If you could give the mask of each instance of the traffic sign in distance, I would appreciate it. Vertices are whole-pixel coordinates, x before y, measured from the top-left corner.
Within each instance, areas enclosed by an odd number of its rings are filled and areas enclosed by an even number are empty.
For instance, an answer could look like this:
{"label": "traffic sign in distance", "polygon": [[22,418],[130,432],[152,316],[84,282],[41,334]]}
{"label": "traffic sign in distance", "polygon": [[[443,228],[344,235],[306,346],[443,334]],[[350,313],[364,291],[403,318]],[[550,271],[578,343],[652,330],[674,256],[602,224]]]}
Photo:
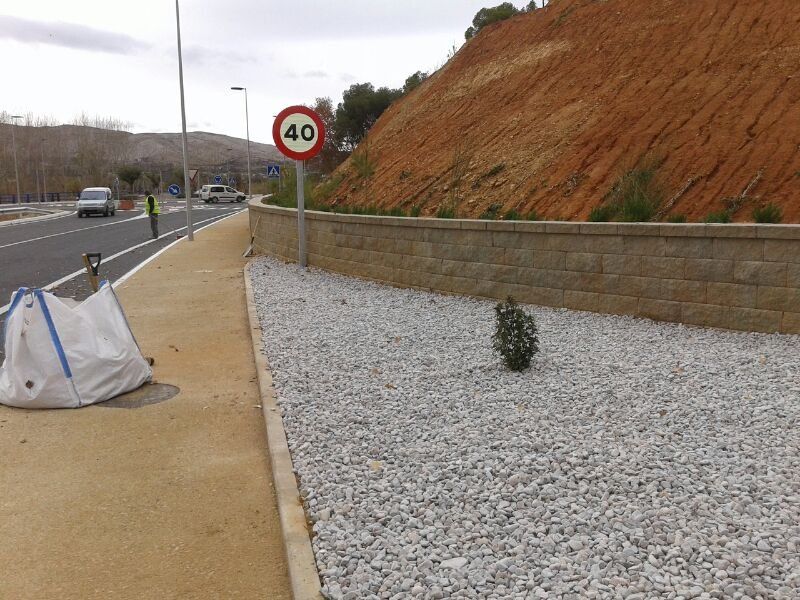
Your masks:
{"label": "traffic sign in distance", "polygon": [[276,118],[273,127],[273,138],[278,149],[283,155],[295,160],[308,160],[317,155],[323,148],[325,137],[325,129],[321,119],[317,113],[305,106],[292,106],[281,111]]}
{"label": "traffic sign in distance", "polygon": [[219,184],[223,183],[222,182],[222,176],[220,175],[216,175],[214,178],[214,183]]}
{"label": "traffic sign in distance", "polygon": [[229,178],[228,181],[228,185],[232,187],[234,187],[236,184],[236,180],[233,178]]}
{"label": "traffic sign in distance", "polygon": [[280,165],[269,165],[267,168],[267,177],[270,179],[276,179],[280,178]]}
{"label": "traffic sign in distance", "polygon": [[168,191],[170,195],[174,196],[178,196],[181,192],[181,188],[177,185],[173,184],[168,187]]}

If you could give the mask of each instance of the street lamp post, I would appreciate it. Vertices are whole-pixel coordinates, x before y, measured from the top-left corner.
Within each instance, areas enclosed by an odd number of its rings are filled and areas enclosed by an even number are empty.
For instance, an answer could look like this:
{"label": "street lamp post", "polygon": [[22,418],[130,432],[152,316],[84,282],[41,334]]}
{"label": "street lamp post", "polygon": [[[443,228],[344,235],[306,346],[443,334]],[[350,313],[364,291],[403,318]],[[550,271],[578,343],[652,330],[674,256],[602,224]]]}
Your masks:
{"label": "street lamp post", "polygon": [[45,203],[47,200],[47,196],[46,175],[44,155],[44,143],[45,141],[43,137],[40,141],[41,154],[42,164],[42,170],[43,192],[43,196]]}
{"label": "street lamp post", "polygon": [[245,98],[246,118],[247,151],[248,179],[248,198],[252,197],[251,184],[251,154],[250,150],[249,127],[249,114],[247,92],[247,87],[231,87],[231,90],[240,91],[244,91]]}
{"label": "street lamp post", "polygon": [[182,138],[184,181],[184,189],[186,202],[187,224],[187,236],[189,241],[193,241],[194,235],[192,217],[192,199],[191,184],[188,166],[188,161],[186,121],[184,90],[182,58],[180,21],[179,0],[175,0],[176,10],[177,40],[180,92],[182,125]]}
{"label": "street lamp post", "polygon": [[12,127],[12,144],[14,160],[15,178],[17,195],[16,196],[16,203],[21,203],[21,197],[17,158],[15,139],[15,135],[16,119],[21,119],[24,117],[17,115],[11,115]]}

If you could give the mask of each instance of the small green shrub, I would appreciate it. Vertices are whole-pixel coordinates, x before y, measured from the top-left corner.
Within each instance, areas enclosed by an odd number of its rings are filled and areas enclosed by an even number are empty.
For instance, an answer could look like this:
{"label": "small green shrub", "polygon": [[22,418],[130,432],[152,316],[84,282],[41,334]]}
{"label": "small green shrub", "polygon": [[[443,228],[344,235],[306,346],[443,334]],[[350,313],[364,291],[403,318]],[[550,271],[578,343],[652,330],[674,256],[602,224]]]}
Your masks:
{"label": "small green shrub", "polygon": [[456,215],[455,214],[455,210],[452,206],[448,205],[440,205],[437,211],[436,216],[437,218],[446,219],[454,219]]}
{"label": "small green shrub", "polygon": [[419,217],[421,213],[422,207],[419,205],[413,205],[410,210],[410,216],[413,217]]}
{"label": "small green shrub", "polygon": [[651,157],[645,157],[633,168],[622,174],[614,183],[611,189],[605,197],[603,204],[593,209],[588,220],[598,222],[616,221],[627,222],[648,222],[654,219],[666,196],[666,191],[658,176],[658,172],[661,162]]}
{"label": "small green shrub", "polygon": [[616,212],[615,208],[609,205],[598,205],[592,209],[588,217],[588,222],[610,222],[614,217]]}
{"label": "small green shrub", "polygon": [[769,224],[773,224],[782,223],[783,215],[781,208],[777,205],[773,203],[768,203],[768,204],[754,208],[752,214],[753,219],[756,223]]}
{"label": "small green shrub", "polygon": [[669,215],[667,218],[667,222],[670,223],[686,223],[687,219],[686,215],[682,214],[672,214],[674,215]]}
{"label": "small green shrub", "polygon": [[504,220],[513,220],[511,221],[521,220],[521,216],[520,215],[516,210],[512,209],[511,208],[504,216]]}
{"label": "small green shrub", "polygon": [[527,214],[525,218],[526,220],[531,221],[539,221],[543,220],[538,213],[534,210],[533,210]]}
{"label": "small green shrub", "polygon": [[724,210],[722,211],[709,213],[704,220],[705,223],[731,223],[731,216],[729,212]]}
{"label": "small green shrub", "polygon": [[402,207],[397,206],[392,208],[387,212],[387,216],[400,217],[404,217],[406,216],[405,212]]}
{"label": "small green shrub", "polygon": [[499,218],[500,214],[500,210],[502,209],[502,205],[496,203],[492,203],[480,216],[479,219],[484,220],[495,220]]}
{"label": "small green shrub", "polygon": [[523,371],[530,366],[532,357],[538,350],[538,343],[537,328],[534,317],[520,308],[513,298],[509,296],[505,302],[498,303],[495,308],[496,318],[496,328],[493,338],[493,350],[500,355],[506,367],[514,371]]}
{"label": "small green shrub", "polygon": [[505,163],[500,163],[493,166],[483,177],[486,178],[490,178],[495,176],[504,171],[506,166]]}

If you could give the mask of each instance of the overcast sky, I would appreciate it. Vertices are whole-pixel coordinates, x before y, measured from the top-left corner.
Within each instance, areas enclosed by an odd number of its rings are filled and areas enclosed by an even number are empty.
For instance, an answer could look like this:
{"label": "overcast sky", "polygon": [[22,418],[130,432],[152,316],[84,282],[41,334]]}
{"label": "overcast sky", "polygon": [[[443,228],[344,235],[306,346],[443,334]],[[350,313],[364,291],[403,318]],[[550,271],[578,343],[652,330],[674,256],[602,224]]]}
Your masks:
{"label": "overcast sky", "polygon": [[[283,106],[311,102],[318,96],[330,96],[338,103],[342,91],[357,81],[399,87],[408,75],[418,70],[433,70],[444,62],[451,47],[463,43],[463,33],[477,10],[498,0],[180,0],[188,128],[245,137],[243,93],[228,90],[233,85],[248,87],[252,140],[270,142],[272,118]],[[115,117],[131,123],[134,131],[180,131],[180,122],[174,1],[170,0],[1,0],[0,5],[0,62],[3,66],[4,84],[0,89],[0,109],[16,114],[31,112],[67,122],[79,113]]]}

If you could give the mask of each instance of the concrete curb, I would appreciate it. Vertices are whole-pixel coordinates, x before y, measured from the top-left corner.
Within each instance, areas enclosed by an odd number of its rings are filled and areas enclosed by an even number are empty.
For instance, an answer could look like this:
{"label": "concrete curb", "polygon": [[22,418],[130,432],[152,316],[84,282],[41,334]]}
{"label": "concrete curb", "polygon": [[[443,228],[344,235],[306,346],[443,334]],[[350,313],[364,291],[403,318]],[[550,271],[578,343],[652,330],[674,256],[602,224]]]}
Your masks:
{"label": "concrete curb", "polygon": [[295,475],[280,412],[272,385],[272,380],[262,343],[261,333],[249,271],[250,261],[244,267],[244,277],[248,314],[262,407],[266,425],[269,453],[285,551],[288,567],[290,583],[294,600],[321,600],[320,580],[313,553],[305,516],[296,482]]}
{"label": "concrete curb", "polygon": [[[13,221],[0,222],[0,227],[4,227],[20,225],[28,223],[44,221],[62,218],[75,214],[75,211],[61,210],[26,209],[30,212],[44,212],[48,214],[41,214],[38,216],[12,220]],[[5,209],[0,210],[0,214],[4,212],[11,212]]]}

